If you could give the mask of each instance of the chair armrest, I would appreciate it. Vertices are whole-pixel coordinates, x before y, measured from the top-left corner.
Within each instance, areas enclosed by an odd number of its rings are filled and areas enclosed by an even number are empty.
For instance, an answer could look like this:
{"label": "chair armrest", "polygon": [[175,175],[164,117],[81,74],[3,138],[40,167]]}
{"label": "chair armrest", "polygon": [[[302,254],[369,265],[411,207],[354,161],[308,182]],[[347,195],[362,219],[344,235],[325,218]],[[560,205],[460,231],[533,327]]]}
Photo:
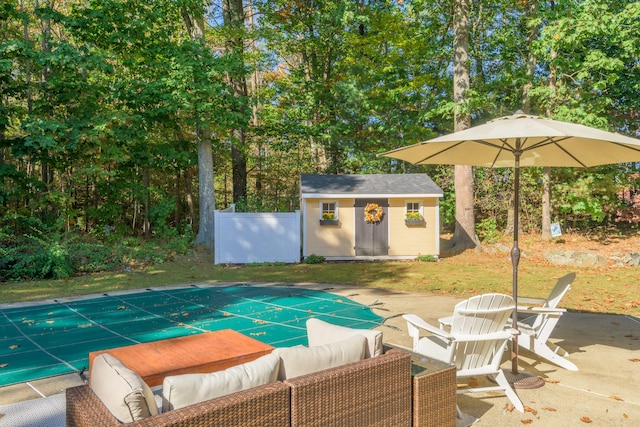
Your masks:
{"label": "chair armrest", "polygon": [[433,326],[426,322],[418,316],[414,314],[406,314],[401,316],[409,323],[416,327],[427,331],[439,337],[450,341],[454,339],[454,336],[439,328]]}
{"label": "chair armrest", "polygon": [[479,341],[492,341],[504,339],[512,339],[513,333],[506,329],[505,330],[494,332],[494,333],[478,335],[456,335],[456,342]]}
{"label": "chair armrest", "polygon": [[451,327],[453,320],[453,316],[446,316],[448,317],[439,318],[438,321],[440,325],[441,330],[442,329],[445,327]]}
{"label": "chair armrest", "polygon": [[371,427],[410,426],[412,413],[411,403],[412,399],[411,354],[407,351],[392,349],[379,356],[285,380],[285,384],[291,388],[291,425],[307,427],[318,426],[362,425]]}

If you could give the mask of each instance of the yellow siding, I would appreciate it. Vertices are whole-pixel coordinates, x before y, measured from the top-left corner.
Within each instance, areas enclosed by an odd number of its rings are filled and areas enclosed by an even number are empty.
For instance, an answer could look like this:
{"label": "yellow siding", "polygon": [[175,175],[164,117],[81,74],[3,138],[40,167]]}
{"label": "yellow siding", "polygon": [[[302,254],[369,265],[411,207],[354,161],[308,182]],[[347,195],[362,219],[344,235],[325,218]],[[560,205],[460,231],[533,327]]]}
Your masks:
{"label": "yellow siding", "polygon": [[423,208],[423,215],[425,219],[425,225],[415,226],[407,226],[405,223],[405,199],[389,199],[388,217],[389,225],[389,256],[407,256],[430,255],[438,256],[438,245],[439,233],[437,229],[438,225],[438,207],[436,198],[427,198],[423,199],[416,199],[422,202]]}
{"label": "yellow siding", "polygon": [[306,203],[306,226],[305,230],[306,244],[306,255],[314,254],[329,257],[351,257],[355,256],[354,207],[353,209],[354,199],[336,199],[338,202],[338,209],[339,225],[323,226],[319,224],[320,214],[320,199],[305,199]]}

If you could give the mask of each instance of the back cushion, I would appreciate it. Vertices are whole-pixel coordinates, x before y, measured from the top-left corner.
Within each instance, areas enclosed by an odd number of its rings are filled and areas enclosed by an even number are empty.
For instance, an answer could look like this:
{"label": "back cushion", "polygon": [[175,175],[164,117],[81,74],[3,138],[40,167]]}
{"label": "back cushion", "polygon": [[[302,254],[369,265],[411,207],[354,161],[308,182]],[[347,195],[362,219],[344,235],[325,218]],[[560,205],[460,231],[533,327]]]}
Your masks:
{"label": "back cushion", "polygon": [[383,352],[382,332],[377,330],[363,329],[355,329],[331,324],[315,318],[311,318],[306,321],[308,341],[310,347],[328,344],[338,342],[355,335],[361,335],[365,337],[367,341],[367,345],[365,358],[380,356]]}
{"label": "back cushion", "polygon": [[276,381],[279,367],[280,360],[277,355],[269,354],[247,363],[229,368],[223,371],[204,374],[186,374],[166,377],[163,382],[162,398],[163,402],[163,411],[182,408],[193,404]]}
{"label": "back cushion", "polygon": [[127,368],[115,357],[107,353],[102,353],[94,358],[90,375],[90,387],[114,416],[120,421],[125,423],[143,419],[158,414],[158,411],[152,391],[146,383],[134,372]]}
{"label": "back cushion", "polygon": [[286,348],[275,348],[272,353],[279,356],[281,360],[280,369],[278,379],[282,380],[299,376],[359,361],[364,359],[366,343],[365,337],[361,335],[355,335],[342,341],[336,343],[312,347],[299,346]]}

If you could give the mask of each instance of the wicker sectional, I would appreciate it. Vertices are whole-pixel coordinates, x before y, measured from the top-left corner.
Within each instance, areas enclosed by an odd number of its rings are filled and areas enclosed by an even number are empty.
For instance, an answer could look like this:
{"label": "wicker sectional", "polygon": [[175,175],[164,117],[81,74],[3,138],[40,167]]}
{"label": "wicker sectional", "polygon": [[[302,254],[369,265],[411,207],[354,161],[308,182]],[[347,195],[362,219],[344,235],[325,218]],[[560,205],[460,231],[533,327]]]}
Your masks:
{"label": "wicker sectional", "polygon": [[[411,377],[411,353],[402,350],[392,349],[380,356],[338,367],[254,388],[168,412],[127,424],[133,426],[233,426],[254,427],[371,426],[455,426],[455,368],[448,368],[431,374]],[[87,385],[66,389],[67,426],[97,427],[122,425],[111,414]]]}

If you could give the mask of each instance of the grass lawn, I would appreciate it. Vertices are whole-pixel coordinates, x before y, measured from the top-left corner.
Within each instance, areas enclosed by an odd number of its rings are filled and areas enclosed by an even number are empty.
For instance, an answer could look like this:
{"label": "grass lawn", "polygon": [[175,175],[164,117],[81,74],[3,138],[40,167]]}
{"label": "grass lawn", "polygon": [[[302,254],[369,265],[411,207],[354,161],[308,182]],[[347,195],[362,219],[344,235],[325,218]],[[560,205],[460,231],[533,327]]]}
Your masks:
{"label": "grass lawn", "polygon": [[[202,251],[144,269],[127,272],[112,272],[76,277],[64,280],[32,281],[0,283],[0,302],[4,303],[66,297],[123,290],[192,283],[224,283],[263,282],[340,284],[409,291],[426,294],[446,294],[463,298],[486,292],[512,293],[512,266],[507,253],[491,253],[468,250],[457,254],[443,254],[438,262],[339,262],[319,264],[214,266],[212,255]],[[542,254],[559,246],[542,247],[533,239],[523,238],[520,245],[523,251],[519,271],[519,296],[546,297],[558,278],[573,270],[578,274],[571,291],[563,298],[562,306],[568,309],[578,311],[640,315],[640,269],[636,267],[569,267],[548,264]],[[609,244],[590,243],[596,250],[584,242],[567,239],[563,241],[563,249],[601,251],[605,255],[617,249]],[[634,242],[624,241],[630,247],[637,247]]]}

